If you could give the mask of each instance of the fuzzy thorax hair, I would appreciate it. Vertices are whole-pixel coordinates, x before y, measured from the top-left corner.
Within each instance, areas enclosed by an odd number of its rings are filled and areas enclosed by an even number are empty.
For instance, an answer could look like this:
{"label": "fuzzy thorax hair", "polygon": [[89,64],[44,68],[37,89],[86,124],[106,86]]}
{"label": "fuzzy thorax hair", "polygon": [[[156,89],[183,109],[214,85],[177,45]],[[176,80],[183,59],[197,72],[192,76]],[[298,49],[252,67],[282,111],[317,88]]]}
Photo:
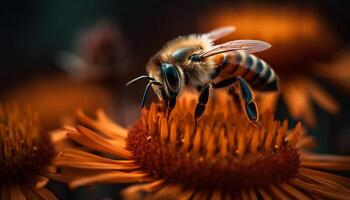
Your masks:
{"label": "fuzzy thorax hair", "polygon": [[[201,86],[209,82],[211,74],[213,73],[215,68],[215,64],[213,60],[209,57],[204,60],[200,62],[193,62],[187,58],[182,62],[177,62],[173,60],[172,54],[177,50],[183,48],[191,48],[190,54],[195,54],[212,47],[213,43],[206,35],[194,34],[187,36],[181,36],[175,39],[170,41],[158,52],[151,58],[147,65],[146,69],[150,77],[154,78],[155,80],[164,84],[164,81],[161,72],[161,67],[162,63],[168,63],[173,64],[178,67],[178,70],[180,74],[180,78],[181,86],[180,93],[185,85],[196,87]],[[161,96],[158,86],[153,86],[158,96]]]}

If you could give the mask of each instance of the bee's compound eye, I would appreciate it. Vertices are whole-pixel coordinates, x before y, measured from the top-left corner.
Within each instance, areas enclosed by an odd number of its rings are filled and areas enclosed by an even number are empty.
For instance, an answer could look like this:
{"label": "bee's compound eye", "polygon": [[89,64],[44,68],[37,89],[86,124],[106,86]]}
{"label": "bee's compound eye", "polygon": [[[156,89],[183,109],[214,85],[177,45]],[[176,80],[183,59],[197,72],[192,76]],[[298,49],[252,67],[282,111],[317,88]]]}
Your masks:
{"label": "bee's compound eye", "polygon": [[194,62],[200,62],[201,60],[200,56],[198,54],[194,54],[190,56],[189,59]]}
{"label": "bee's compound eye", "polygon": [[164,73],[164,78],[166,82],[168,88],[172,93],[176,94],[179,92],[180,86],[180,81],[179,74],[175,65],[170,64],[166,63],[163,63],[162,65],[163,75]]}

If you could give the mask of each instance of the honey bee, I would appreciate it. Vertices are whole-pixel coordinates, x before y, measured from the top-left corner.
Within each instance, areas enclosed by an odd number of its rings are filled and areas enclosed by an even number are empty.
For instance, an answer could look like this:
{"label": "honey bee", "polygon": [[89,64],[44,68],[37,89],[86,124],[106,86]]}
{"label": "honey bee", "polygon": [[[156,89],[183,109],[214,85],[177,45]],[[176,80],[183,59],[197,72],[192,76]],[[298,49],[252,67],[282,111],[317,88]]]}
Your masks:
{"label": "honey bee", "polygon": [[252,122],[257,123],[259,115],[251,87],[257,90],[268,91],[278,91],[278,79],[273,69],[264,61],[251,54],[253,53],[263,51],[271,47],[271,45],[265,42],[257,40],[236,40],[216,45],[213,43],[217,40],[235,31],[235,27],[222,27],[203,34],[193,34],[185,36],[180,36],[170,41],[147,62],[146,70],[148,74],[136,78],[127,83],[128,85],[142,79],[150,80],[145,89],[141,104],[143,108],[150,87],[152,87],[160,100],[166,103],[169,113],[175,106],[177,97],[183,90],[186,86],[196,88],[200,93],[196,107],[194,111],[194,117],[196,121],[203,113],[209,98],[210,89],[216,89],[230,86],[237,82],[239,83],[241,96],[243,107],[248,118]]}

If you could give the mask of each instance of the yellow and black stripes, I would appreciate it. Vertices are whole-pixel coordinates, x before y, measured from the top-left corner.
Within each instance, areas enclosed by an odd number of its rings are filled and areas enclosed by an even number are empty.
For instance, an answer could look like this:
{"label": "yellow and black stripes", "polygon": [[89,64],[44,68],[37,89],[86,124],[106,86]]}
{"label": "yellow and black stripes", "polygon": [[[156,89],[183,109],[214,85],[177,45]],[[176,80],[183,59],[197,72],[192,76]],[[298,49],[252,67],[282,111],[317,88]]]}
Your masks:
{"label": "yellow and black stripes", "polygon": [[232,52],[229,52],[218,55],[215,60],[218,64],[218,68],[220,69],[220,73],[217,77],[220,79],[233,76],[237,77],[241,77],[247,81],[252,87],[258,90],[277,90],[277,77],[275,73],[271,67],[264,61],[251,54],[246,53],[242,51],[236,51]]}

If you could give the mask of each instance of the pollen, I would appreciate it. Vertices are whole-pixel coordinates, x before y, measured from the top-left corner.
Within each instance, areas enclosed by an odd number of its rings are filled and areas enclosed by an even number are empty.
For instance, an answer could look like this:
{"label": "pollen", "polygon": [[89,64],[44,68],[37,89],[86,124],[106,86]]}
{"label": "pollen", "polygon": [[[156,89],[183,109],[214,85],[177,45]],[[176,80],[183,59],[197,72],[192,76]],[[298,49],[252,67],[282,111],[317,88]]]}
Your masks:
{"label": "pollen", "polygon": [[44,166],[47,166],[50,162],[53,156],[53,147],[49,138],[48,135],[44,134],[40,131],[39,120],[38,114],[28,109],[23,112],[16,104],[0,105],[0,178],[0,185],[5,184],[16,184],[24,182],[34,182],[40,172],[42,172]]}
{"label": "pollen", "polygon": [[164,180],[171,184],[180,184],[196,189],[211,191],[219,190],[225,193],[232,194],[244,190],[254,188],[263,188],[268,185],[281,183],[295,178],[298,173],[301,162],[296,146],[298,138],[303,131],[300,123],[290,131],[286,121],[282,123],[274,120],[272,113],[263,113],[258,125],[251,123],[235,103],[227,96],[215,98],[209,104],[205,114],[198,122],[194,122],[192,113],[195,106],[195,100],[181,99],[167,119],[167,109],[161,104],[152,104],[149,110],[143,109],[140,122],[130,129],[127,140],[127,147],[132,153],[135,159],[143,169],[154,177]]}

